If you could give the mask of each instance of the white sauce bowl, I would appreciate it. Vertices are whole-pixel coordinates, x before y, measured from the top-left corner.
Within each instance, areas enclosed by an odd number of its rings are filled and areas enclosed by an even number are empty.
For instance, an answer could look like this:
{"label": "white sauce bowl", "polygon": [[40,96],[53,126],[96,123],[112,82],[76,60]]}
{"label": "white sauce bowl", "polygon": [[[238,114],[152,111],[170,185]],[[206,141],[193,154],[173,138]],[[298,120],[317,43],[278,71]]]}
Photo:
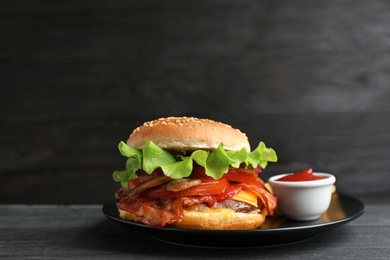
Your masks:
{"label": "white sauce bowl", "polygon": [[303,181],[278,181],[278,179],[293,173],[272,176],[268,181],[274,193],[278,200],[278,205],[281,212],[287,217],[293,220],[304,221],[308,221],[318,219],[329,207],[332,195],[332,187],[336,180],[334,176],[328,173],[312,172],[316,176],[323,176],[327,178],[317,180]]}

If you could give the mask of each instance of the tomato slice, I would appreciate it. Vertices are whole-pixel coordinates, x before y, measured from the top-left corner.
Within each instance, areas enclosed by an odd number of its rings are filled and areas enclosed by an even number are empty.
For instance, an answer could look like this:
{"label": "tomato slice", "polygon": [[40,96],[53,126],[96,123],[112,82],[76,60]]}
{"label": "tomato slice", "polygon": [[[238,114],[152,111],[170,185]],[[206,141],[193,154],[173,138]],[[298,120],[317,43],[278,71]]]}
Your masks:
{"label": "tomato slice", "polygon": [[141,182],[139,178],[131,180],[128,181],[128,190],[130,190],[134,188],[140,184]]}
{"label": "tomato slice", "polygon": [[234,168],[230,167],[228,172],[223,176],[230,181],[248,183],[248,184],[253,183],[259,181],[259,179],[258,175],[254,171],[238,168]]}
{"label": "tomato slice", "polygon": [[[256,175],[256,170],[249,170],[240,168],[236,168],[230,167],[227,173],[223,175],[223,177],[230,181],[235,182],[241,182],[250,184],[251,183],[257,182],[260,180],[257,174]],[[206,175],[205,173],[205,169],[202,167],[198,166],[194,166],[193,171],[191,174],[192,179],[193,178],[202,179],[202,181],[210,180],[214,180],[213,178]]]}
{"label": "tomato slice", "polygon": [[234,185],[232,185],[224,189],[224,191],[222,193],[215,195],[216,200],[219,202],[224,201],[224,200],[232,198],[238,194],[242,188],[242,186]]}
{"label": "tomato slice", "polygon": [[230,186],[229,182],[226,178],[222,178],[218,180],[208,180],[202,179],[202,183],[200,184],[178,192],[168,191],[166,188],[166,184],[161,185],[150,189],[144,192],[143,194],[148,197],[153,198],[171,198],[191,196],[208,195],[216,195],[222,193],[224,189]]}
{"label": "tomato slice", "polygon": [[[250,184],[261,182],[261,180],[257,175],[254,170],[239,169],[230,167],[227,173],[220,179],[216,180],[206,175],[204,167],[194,165],[193,171],[190,177],[193,178],[200,179],[202,183],[184,190],[176,192],[166,190],[166,184],[160,185],[149,189],[143,192],[143,195],[152,198],[172,198],[194,196],[201,196],[214,195],[218,201],[222,201],[226,199],[234,197],[241,189],[241,186],[234,185],[234,182]],[[152,177],[153,176],[145,176],[145,174],[139,174],[139,178],[129,182],[129,186],[135,186],[144,181]],[[158,175],[163,173],[157,172],[153,175]]]}
{"label": "tomato slice", "polygon": [[192,172],[190,176],[191,178],[200,179],[202,180],[202,182],[210,181],[214,181],[215,180],[211,177],[206,175],[205,172],[205,168],[204,168],[200,166],[194,165]]}

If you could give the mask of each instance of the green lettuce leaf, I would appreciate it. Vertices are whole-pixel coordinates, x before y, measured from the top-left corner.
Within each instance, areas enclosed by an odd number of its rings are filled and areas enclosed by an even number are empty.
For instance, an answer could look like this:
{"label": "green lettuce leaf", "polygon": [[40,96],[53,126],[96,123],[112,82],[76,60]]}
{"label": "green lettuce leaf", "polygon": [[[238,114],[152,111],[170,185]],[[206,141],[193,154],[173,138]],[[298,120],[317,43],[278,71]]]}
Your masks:
{"label": "green lettuce leaf", "polygon": [[277,156],[275,151],[271,148],[267,148],[264,142],[260,142],[256,149],[248,154],[248,156],[246,160],[245,159],[246,166],[251,165],[255,168],[259,166],[264,169],[267,166],[268,162],[277,162]]}
{"label": "green lettuce leaf", "polygon": [[123,187],[127,188],[128,186],[128,181],[134,179],[138,178],[137,172],[140,168],[139,158],[133,157],[131,157],[127,159],[126,164],[126,170],[122,171],[115,171],[113,174],[113,179],[118,182],[120,182]]}
{"label": "green lettuce leaf", "polygon": [[128,157],[128,158],[126,162],[126,170],[120,171],[116,171],[113,173],[113,177],[114,181],[120,182],[123,187],[127,188],[128,186],[128,181],[134,179],[138,178],[137,171],[142,168],[142,155],[141,151],[129,146],[125,143],[122,140],[118,145],[118,149],[123,156]]}
{"label": "green lettuce leaf", "polygon": [[191,157],[183,157],[183,161],[178,161],[174,163],[166,165],[161,166],[162,170],[166,176],[168,176],[174,179],[178,179],[187,177],[191,174],[193,166],[193,161]]}
{"label": "green lettuce leaf", "polygon": [[156,169],[159,167],[175,163],[176,161],[175,157],[169,152],[165,150],[164,150],[153,143],[153,142],[149,140],[145,142],[145,146],[142,151],[143,157],[143,170],[144,170],[149,174],[150,174]]}
{"label": "green lettuce leaf", "polygon": [[137,158],[141,163],[142,155],[141,151],[138,150],[132,147],[131,147],[124,142],[122,140],[118,145],[118,149],[122,155],[128,157],[128,158],[133,157]]}
{"label": "green lettuce leaf", "polygon": [[229,156],[232,161],[232,163],[230,164],[232,167],[239,168],[242,162],[246,162],[245,161],[248,156],[248,153],[246,149],[244,148],[240,149],[242,150],[236,151],[226,151],[227,156]]}
{"label": "green lettuce leaf", "polygon": [[191,154],[191,158],[199,165],[203,167],[206,167],[206,161],[209,154],[209,152],[204,150],[198,150],[196,151],[195,151]]}
{"label": "green lettuce leaf", "polygon": [[223,148],[223,147],[222,143],[215,151],[211,151],[207,158],[206,162],[205,171],[206,175],[207,175],[214,178],[214,179],[218,179],[222,177],[228,170],[231,163],[234,163],[234,160],[231,159]]}
{"label": "green lettuce leaf", "polygon": [[182,156],[171,153],[155,145],[152,141],[148,140],[145,144],[145,146],[141,151],[129,146],[125,142],[120,142],[118,146],[120,152],[123,156],[128,157],[126,164],[126,170],[122,171],[115,171],[113,174],[114,181],[120,182],[123,187],[127,188],[128,181],[137,178],[137,171],[141,169],[150,175],[156,168],[161,168],[164,174],[174,179],[178,179],[187,177],[191,174],[194,162],[205,168],[205,174],[215,179],[221,178],[228,170],[230,166],[237,168],[242,164],[256,168],[258,167],[265,168],[269,162],[277,162],[277,157],[276,152],[271,148],[267,148],[265,144],[261,141],[254,151],[249,152],[244,148],[238,151],[225,151],[222,143],[215,151],[208,151],[200,150],[194,151],[190,156]]}

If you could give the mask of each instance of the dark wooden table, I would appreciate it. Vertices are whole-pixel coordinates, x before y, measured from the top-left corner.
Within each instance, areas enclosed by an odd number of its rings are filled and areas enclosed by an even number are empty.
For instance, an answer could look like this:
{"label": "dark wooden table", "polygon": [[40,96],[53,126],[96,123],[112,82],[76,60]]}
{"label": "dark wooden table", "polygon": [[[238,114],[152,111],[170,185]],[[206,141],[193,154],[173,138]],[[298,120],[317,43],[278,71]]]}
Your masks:
{"label": "dark wooden table", "polygon": [[[301,0],[186,1],[102,0],[61,1],[0,0],[0,256],[26,258],[54,258],[58,257],[99,258],[121,257],[143,259],[194,257],[233,258],[279,258],[384,259],[389,257],[390,151],[390,5],[388,0]],[[355,221],[309,240],[279,247],[239,250],[220,250],[189,248],[166,244],[126,229],[106,219],[101,210],[102,204],[111,199],[119,185],[112,180],[112,171],[124,169],[124,159],[117,150],[117,144],[128,137],[133,129],[147,120],[170,115],[205,117],[223,121],[246,132],[253,147],[261,140],[275,149],[279,157],[278,163],[270,165],[262,175],[265,180],[272,175],[312,167],[316,170],[333,173],[336,177],[338,190],[361,200],[366,204],[366,213]]]}
{"label": "dark wooden table", "polygon": [[390,252],[390,205],[378,204],[373,204],[366,205],[366,212],[359,218],[338,228],[327,231],[304,241],[285,245],[261,248],[222,248],[216,249],[181,246],[170,244],[156,240],[142,233],[138,233],[105,218],[103,214],[101,205],[0,205],[0,257],[24,259],[37,258],[108,259],[213,259],[346,259],[388,259]]}

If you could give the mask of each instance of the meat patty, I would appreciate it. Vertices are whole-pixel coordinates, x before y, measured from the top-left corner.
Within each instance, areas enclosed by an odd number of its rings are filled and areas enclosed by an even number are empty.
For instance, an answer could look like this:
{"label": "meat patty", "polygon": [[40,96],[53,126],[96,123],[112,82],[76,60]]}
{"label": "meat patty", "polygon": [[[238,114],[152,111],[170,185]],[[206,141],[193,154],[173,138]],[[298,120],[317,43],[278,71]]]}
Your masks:
{"label": "meat patty", "polygon": [[255,206],[247,204],[247,203],[229,199],[226,200],[222,202],[219,202],[215,203],[212,207],[208,207],[205,203],[198,204],[185,208],[188,210],[192,210],[200,212],[209,209],[224,208],[228,208],[236,212],[247,213],[251,212],[257,209]]}

